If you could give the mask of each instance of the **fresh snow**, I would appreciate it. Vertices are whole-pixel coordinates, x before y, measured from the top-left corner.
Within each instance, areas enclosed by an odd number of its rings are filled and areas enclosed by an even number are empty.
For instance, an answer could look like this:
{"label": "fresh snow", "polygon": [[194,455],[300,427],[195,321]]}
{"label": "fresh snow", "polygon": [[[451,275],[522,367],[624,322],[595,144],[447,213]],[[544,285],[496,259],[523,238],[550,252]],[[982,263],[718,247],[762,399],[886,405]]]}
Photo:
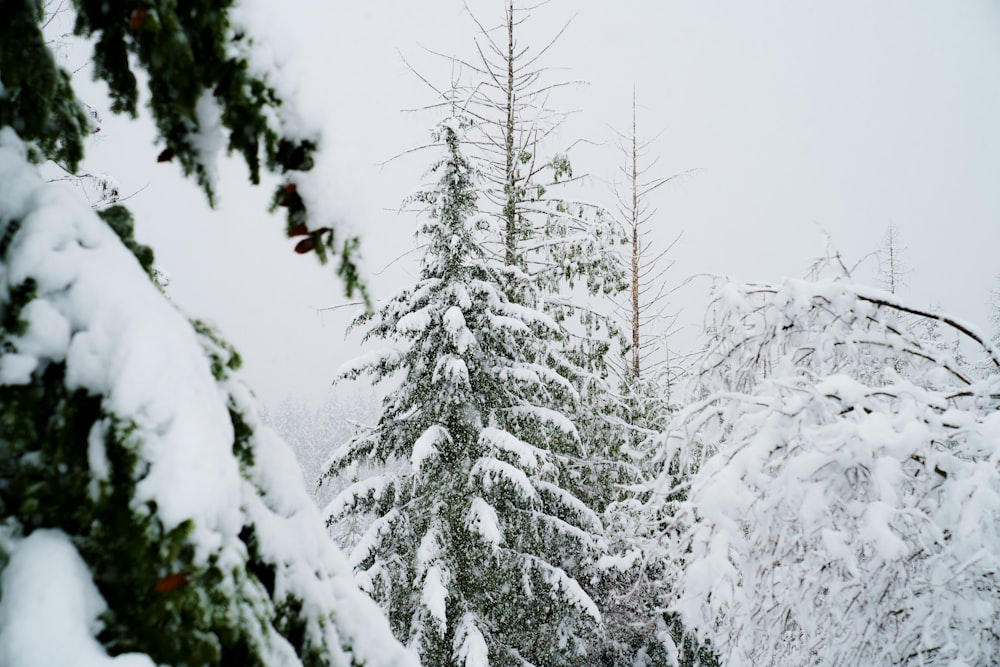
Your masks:
{"label": "fresh snow", "polygon": [[102,626],[98,616],[108,608],[92,579],[88,568],[66,535],[59,530],[38,530],[15,544],[12,555],[0,579],[0,665],[10,667],[154,667],[154,662],[144,655],[130,653],[111,658],[95,638]]}
{"label": "fresh snow", "polygon": [[48,322],[66,322],[59,327],[73,336],[58,335],[67,345],[51,354],[55,337],[47,334],[37,341],[31,328],[16,344],[20,357],[31,357],[34,367],[65,359],[67,386],[106,396],[106,407],[120,417],[134,421],[151,469],[139,484],[133,504],[138,508],[153,500],[167,531],[191,518],[195,527],[194,542],[199,563],[224,545],[233,545],[243,523],[238,502],[241,484],[238,465],[231,452],[233,433],[224,397],[211,372],[209,363],[187,320],[162,296],[112,230],[65,189],[44,184],[25,158],[24,147],[11,129],[5,127],[0,134],[0,219],[21,221],[21,227],[13,240],[8,262],[0,267],[0,284],[17,285],[30,278],[38,284],[38,305],[32,311]]}
{"label": "fresh snow", "polygon": [[479,435],[479,439],[505,451],[512,453],[517,457],[519,465],[530,470],[538,467],[540,458],[544,459],[549,455],[546,451],[523,441],[506,431],[492,427],[484,427]]}
{"label": "fresh snow", "polygon": [[442,442],[446,442],[450,437],[446,429],[438,424],[434,424],[425,430],[423,434],[414,442],[411,458],[411,464],[415,470],[419,470],[424,461],[428,458],[438,453],[437,444]]}
{"label": "fresh snow", "polygon": [[472,501],[467,520],[467,526],[471,531],[480,535],[490,544],[497,549],[503,541],[503,534],[496,511],[487,501],[480,497],[476,497]]}
{"label": "fresh snow", "polygon": [[[163,296],[111,229],[67,189],[45,184],[26,159],[26,150],[11,128],[0,129],[0,222],[20,225],[12,233],[8,261],[0,266],[0,286],[9,287],[33,278],[38,287],[26,334],[10,340],[18,354],[3,354],[0,382],[25,382],[28,378],[12,371],[7,358],[31,370],[64,360],[68,389],[82,388],[103,398],[103,409],[135,427],[131,434],[148,469],[138,485],[132,508],[140,512],[152,500],[166,531],[190,519],[196,564],[215,559],[223,566],[239,566],[248,558],[239,531],[250,522],[256,527],[262,558],[275,565],[275,596],[278,601],[288,596],[302,601],[307,637],[330,651],[333,664],[414,665],[414,657],[391,639],[388,623],[376,606],[357,589],[347,563],[326,535],[320,515],[305,491],[300,471],[288,446],[260,423],[250,393],[237,379],[215,380],[201,339],[186,318]],[[93,640],[96,616],[103,607],[84,564],[65,536],[55,531],[36,531],[18,544],[4,573],[0,620],[0,663],[5,667],[111,664]],[[237,409],[253,431],[254,465],[242,475],[232,448],[234,437],[229,408]],[[99,423],[89,435],[87,456],[94,480],[108,476]],[[269,662],[276,665],[298,665],[290,646],[280,636],[269,632]],[[151,665],[147,657],[118,657],[114,665]]]}
{"label": "fresh snow", "polygon": [[496,458],[488,457],[482,457],[475,462],[470,473],[471,477],[481,477],[483,486],[487,490],[506,481],[510,483],[523,498],[530,499],[537,498],[537,493],[527,476],[522,470]]}

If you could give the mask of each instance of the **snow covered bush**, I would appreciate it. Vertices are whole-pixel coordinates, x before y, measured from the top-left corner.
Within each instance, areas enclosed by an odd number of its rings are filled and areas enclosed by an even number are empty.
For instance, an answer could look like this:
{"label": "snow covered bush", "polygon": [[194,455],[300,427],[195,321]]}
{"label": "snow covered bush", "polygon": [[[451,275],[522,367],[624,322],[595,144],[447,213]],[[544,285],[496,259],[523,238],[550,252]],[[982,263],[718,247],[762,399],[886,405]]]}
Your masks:
{"label": "snow covered bush", "polygon": [[459,148],[465,122],[453,117],[441,125],[436,138],[446,151],[431,171],[438,182],[417,196],[427,208],[421,231],[428,246],[417,282],[358,323],[368,325],[367,338],[388,341],[390,346],[346,366],[340,374],[350,379],[366,372],[379,381],[401,376],[401,384],[386,396],[379,424],[334,451],[330,474],[357,474],[359,464],[378,468],[378,474],[358,479],[335,497],[326,510],[332,520],[369,511],[376,518],[350,554],[360,582],[387,611],[396,636],[418,650],[426,664],[483,667],[487,665],[568,665],[580,662],[601,615],[572,574],[598,547],[601,526],[596,514],[564,488],[563,465],[580,444],[575,427],[564,413],[577,397],[573,385],[534,354],[533,337],[557,325],[542,312],[509,301],[475,237],[477,210],[476,172]]}
{"label": "snow covered bush", "polygon": [[[123,208],[110,209],[98,216],[66,189],[44,183],[34,162],[52,158],[71,170],[81,159],[86,120],[65,72],[58,69],[41,36],[42,4],[34,0],[5,3],[0,32],[0,666],[201,665],[313,666],[412,665],[416,660],[394,641],[381,611],[354,586],[349,568],[328,539],[288,447],[259,422],[251,395],[235,376],[240,357],[205,325],[188,321],[161,293],[150,276],[152,252],[131,238],[131,218]],[[150,76],[153,112],[170,155],[210,188],[197,134],[199,101],[207,94],[220,106],[232,149],[242,151],[256,176],[262,148],[269,166],[287,172],[308,167],[309,144],[283,139],[271,125],[278,100],[261,79],[251,76],[233,44],[227,2],[159,3],[77,2],[78,31],[96,35],[97,74],[108,83],[118,111],[136,112],[136,81],[130,66],[144,67]],[[290,206],[290,222],[301,223],[305,205]]]}
{"label": "snow covered bush", "polygon": [[728,665],[981,665],[993,663],[1000,650],[1000,384],[995,377],[977,381],[947,351],[926,343],[899,323],[900,317],[933,319],[964,336],[994,367],[1000,367],[1000,355],[968,325],[906,305],[890,294],[835,279],[810,282],[787,279],[779,284],[727,284],[717,291],[713,304],[713,344],[702,361],[696,389],[698,399],[685,409],[666,439],[667,453],[698,473],[678,490],[670,473],[661,476],[659,492],[680,491],[686,495],[668,529],[679,574],[669,602],[687,624],[711,639]]}

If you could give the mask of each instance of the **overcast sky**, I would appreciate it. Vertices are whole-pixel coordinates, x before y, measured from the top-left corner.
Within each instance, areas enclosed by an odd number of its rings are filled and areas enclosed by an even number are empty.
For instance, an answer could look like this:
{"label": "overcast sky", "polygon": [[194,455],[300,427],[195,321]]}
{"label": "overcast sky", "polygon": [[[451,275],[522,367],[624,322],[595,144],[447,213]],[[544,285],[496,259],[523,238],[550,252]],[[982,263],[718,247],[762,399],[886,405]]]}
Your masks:
{"label": "overcast sky", "polygon": [[[639,93],[641,133],[653,138],[661,176],[696,168],[696,174],[658,191],[655,200],[663,243],[681,231],[671,281],[704,271],[757,281],[801,276],[824,247],[824,232],[847,257],[857,260],[876,249],[889,223],[898,227],[910,270],[902,294],[920,305],[934,305],[986,328],[989,292],[1000,269],[1000,5],[992,0],[759,0],[754,2],[698,0],[555,0],[535,11],[521,42],[539,44],[572,18],[568,30],[546,59],[567,78],[590,82],[552,99],[553,106],[579,111],[560,133],[565,144],[582,137],[595,143],[578,147],[575,169],[589,172],[588,196],[605,199],[620,162],[612,129],[628,127],[633,84]],[[179,179],[174,165],[156,165],[150,124],[114,120],[106,113],[104,128],[91,147],[86,167],[114,175],[131,198],[140,238],[154,245],[159,263],[172,277],[169,293],[188,312],[215,322],[244,354],[248,379],[267,404],[285,397],[316,402],[326,395],[336,367],[360,351],[357,336],[344,340],[344,327],[355,310],[316,311],[345,302],[332,270],[293,253],[280,219],[265,214],[271,188],[250,188],[238,162],[223,163],[219,207],[209,210],[195,184]],[[299,92],[308,114],[325,119],[331,198],[340,214],[362,232],[373,294],[383,298],[413,278],[414,261],[379,269],[414,245],[415,220],[393,212],[418,182],[431,157],[418,154],[380,166],[387,158],[425,141],[435,115],[400,111],[433,102],[432,93],[404,66],[400,53],[431,79],[446,85],[452,67],[423,48],[472,58],[474,26],[460,0],[396,0],[322,3],[297,0],[270,4],[265,17],[273,56],[289,72],[286,86]],[[687,337],[693,341],[704,306],[704,290],[696,284],[676,294]],[[502,18],[502,0],[474,0],[468,5],[485,24],[494,25]],[[860,268],[858,278],[872,282],[877,267],[871,259]]]}

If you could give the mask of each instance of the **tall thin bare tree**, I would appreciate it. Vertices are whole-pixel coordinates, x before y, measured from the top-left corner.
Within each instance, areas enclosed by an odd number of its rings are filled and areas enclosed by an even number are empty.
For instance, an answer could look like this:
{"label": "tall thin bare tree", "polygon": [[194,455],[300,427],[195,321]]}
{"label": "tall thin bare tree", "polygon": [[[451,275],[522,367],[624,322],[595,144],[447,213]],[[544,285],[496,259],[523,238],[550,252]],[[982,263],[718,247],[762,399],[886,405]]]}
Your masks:
{"label": "tall thin bare tree", "polygon": [[663,278],[675,262],[667,258],[682,234],[678,231],[661,251],[651,237],[657,212],[651,201],[652,193],[664,185],[694,170],[690,170],[666,177],[650,175],[660,158],[649,158],[650,149],[655,139],[643,139],[639,134],[636,92],[633,88],[631,130],[627,133],[619,133],[619,147],[625,159],[620,169],[625,178],[625,187],[616,191],[619,218],[627,236],[629,251],[626,261],[629,286],[627,305],[621,308],[628,322],[629,346],[625,376],[632,380],[640,379],[644,370],[667,364],[665,337],[675,317],[666,311],[667,299],[670,292]]}

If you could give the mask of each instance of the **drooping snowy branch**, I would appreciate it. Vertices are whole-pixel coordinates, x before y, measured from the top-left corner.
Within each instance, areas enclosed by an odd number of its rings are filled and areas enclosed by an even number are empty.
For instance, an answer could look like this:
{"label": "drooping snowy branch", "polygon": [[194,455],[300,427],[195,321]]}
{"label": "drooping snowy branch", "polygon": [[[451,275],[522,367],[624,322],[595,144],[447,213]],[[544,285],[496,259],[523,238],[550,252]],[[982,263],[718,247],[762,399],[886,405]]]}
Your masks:
{"label": "drooping snowy branch", "polygon": [[[702,361],[696,390],[705,397],[685,410],[664,442],[667,458],[676,455],[696,472],[670,525],[678,580],[669,604],[711,640],[726,660],[751,664],[986,664],[1000,648],[998,588],[1000,533],[996,520],[1000,507],[1000,389],[995,378],[979,380],[947,351],[928,344],[897,320],[901,313],[937,320],[966,334],[989,359],[997,354],[971,326],[904,303],[892,295],[838,280],[812,282],[787,280],[775,285],[725,285],[716,293],[713,323],[714,344]],[[660,490],[668,493],[673,476],[665,473]]]}

